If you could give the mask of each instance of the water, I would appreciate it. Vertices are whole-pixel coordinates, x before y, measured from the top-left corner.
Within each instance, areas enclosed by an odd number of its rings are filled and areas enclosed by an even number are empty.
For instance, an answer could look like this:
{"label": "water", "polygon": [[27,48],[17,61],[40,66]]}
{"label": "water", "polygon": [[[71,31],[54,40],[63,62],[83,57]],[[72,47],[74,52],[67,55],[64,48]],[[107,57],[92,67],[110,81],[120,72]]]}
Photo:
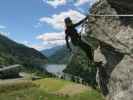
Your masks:
{"label": "water", "polygon": [[74,76],[70,74],[66,73],[63,72],[63,71],[66,67],[68,65],[65,65],[61,64],[63,65],[59,64],[47,64],[45,67],[48,72],[58,77],[59,78],[63,77],[63,79],[67,80],[71,80],[72,77],[76,79],[79,79],[81,82],[81,84],[83,79],[77,76]]}
{"label": "water", "polygon": [[63,75],[63,71],[66,67],[66,65],[61,64],[63,65],[59,64],[47,64],[46,67],[45,67],[48,72],[53,74],[57,76],[62,75]]}

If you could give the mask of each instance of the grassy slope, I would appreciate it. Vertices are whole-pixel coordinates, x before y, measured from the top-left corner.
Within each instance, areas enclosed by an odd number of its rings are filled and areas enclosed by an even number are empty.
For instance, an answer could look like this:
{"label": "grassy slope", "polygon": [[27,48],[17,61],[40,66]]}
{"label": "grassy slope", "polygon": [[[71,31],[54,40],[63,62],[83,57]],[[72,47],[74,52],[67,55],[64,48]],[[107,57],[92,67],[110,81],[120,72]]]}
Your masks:
{"label": "grassy slope", "polygon": [[1,93],[0,96],[0,100],[104,100],[100,94],[96,91],[91,89],[92,90],[85,91],[79,94],[78,94],[71,96],[56,95],[50,92],[54,92],[64,88],[66,86],[71,84],[75,84],[68,81],[60,80],[49,78],[46,79],[39,80],[37,81],[32,82],[38,86],[34,86],[29,88],[22,88],[18,90],[15,91],[9,90],[4,93]]}
{"label": "grassy slope", "polygon": [[51,78],[48,78],[40,80],[33,82],[41,87],[38,87],[42,90],[44,90],[48,92],[55,92],[59,90],[63,87],[70,84],[75,84],[73,83],[68,81],[62,80]]}

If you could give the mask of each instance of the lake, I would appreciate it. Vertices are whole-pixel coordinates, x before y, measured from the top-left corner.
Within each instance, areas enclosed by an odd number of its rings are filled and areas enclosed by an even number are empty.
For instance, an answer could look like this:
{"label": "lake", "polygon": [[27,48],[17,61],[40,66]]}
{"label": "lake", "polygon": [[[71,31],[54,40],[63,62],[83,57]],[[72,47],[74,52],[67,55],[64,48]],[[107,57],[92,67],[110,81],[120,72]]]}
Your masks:
{"label": "lake", "polygon": [[47,64],[46,67],[45,67],[48,72],[53,74],[57,76],[62,75],[63,75],[63,71],[66,67],[66,65],[64,64]]}
{"label": "lake", "polygon": [[63,64],[65,65],[61,64],[47,64],[45,67],[48,72],[60,78],[63,77],[63,79],[67,80],[71,80],[72,78],[72,77],[76,79],[78,79],[82,84],[82,80],[83,80],[81,77],[72,75],[67,73],[64,73],[63,71],[66,67],[68,65]]}

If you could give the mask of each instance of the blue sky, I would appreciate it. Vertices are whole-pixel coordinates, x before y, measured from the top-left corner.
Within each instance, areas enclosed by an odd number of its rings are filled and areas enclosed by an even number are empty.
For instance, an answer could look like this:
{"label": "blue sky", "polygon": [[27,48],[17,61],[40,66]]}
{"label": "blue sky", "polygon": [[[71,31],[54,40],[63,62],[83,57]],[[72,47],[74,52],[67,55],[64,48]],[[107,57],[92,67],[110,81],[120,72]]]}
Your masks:
{"label": "blue sky", "polygon": [[89,6],[90,8],[91,3],[95,1],[95,0],[48,0],[1,0],[0,3],[0,32],[5,35],[14,40],[20,43],[22,43],[28,46],[38,49],[38,50],[45,49],[52,47],[56,45],[61,45],[64,43],[63,22],[62,23],[64,17],[71,16],[75,21],[75,22],[84,17],[83,13],[89,12],[88,11]]}

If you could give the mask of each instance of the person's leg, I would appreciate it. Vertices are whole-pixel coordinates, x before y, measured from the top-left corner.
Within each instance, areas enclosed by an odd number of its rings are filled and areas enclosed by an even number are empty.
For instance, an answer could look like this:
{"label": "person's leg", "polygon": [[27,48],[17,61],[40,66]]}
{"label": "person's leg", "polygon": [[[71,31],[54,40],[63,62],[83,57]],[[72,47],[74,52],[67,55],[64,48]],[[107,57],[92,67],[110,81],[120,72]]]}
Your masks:
{"label": "person's leg", "polygon": [[83,50],[84,50],[88,58],[92,61],[94,61],[93,48],[92,50],[91,46],[81,40],[79,42],[79,47]]}

